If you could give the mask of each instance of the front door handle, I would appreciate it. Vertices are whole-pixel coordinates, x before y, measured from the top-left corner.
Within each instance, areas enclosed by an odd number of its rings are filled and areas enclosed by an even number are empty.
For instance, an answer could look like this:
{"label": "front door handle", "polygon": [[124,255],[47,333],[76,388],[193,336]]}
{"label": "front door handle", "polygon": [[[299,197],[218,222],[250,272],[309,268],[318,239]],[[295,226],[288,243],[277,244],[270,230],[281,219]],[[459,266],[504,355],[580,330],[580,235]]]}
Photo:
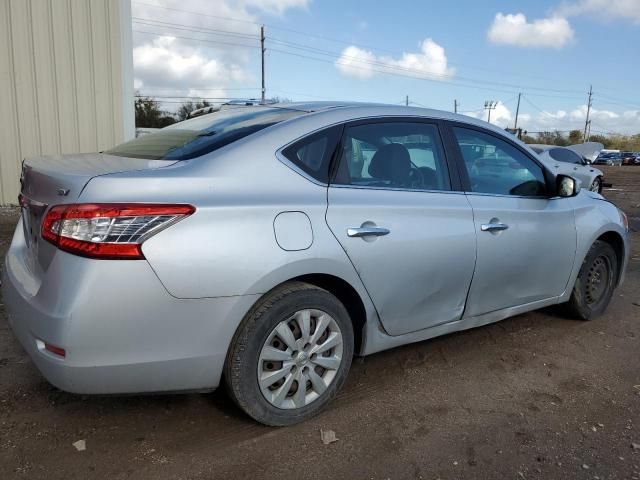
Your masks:
{"label": "front door handle", "polygon": [[508,229],[510,227],[506,224],[502,223],[490,223],[486,224],[482,224],[481,227],[481,231],[486,232],[500,231]]}
{"label": "front door handle", "polygon": [[355,228],[347,228],[347,235],[350,237],[357,237],[378,236],[382,236],[387,235],[391,232],[389,229],[381,227],[359,227]]}

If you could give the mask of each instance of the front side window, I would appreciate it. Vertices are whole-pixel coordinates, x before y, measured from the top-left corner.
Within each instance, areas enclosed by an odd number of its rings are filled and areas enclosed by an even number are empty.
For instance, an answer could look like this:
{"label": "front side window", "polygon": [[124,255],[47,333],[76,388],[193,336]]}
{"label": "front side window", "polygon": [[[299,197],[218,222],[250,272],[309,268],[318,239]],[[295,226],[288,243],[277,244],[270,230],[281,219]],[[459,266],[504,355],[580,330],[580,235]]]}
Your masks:
{"label": "front side window", "polygon": [[566,163],[578,164],[582,164],[582,158],[576,153],[568,149],[562,148],[555,148],[550,150],[549,155],[555,160]]}
{"label": "front side window", "polygon": [[544,196],[546,191],[545,180],[542,168],[522,152],[511,144],[496,137],[471,129],[454,127],[455,135],[461,151],[470,182],[471,191],[481,193],[523,196]]}
{"label": "front side window", "polygon": [[347,127],[344,132],[339,166],[334,183],[358,186],[423,190],[450,190],[450,182],[446,162],[437,127],[428,123],[390,122],[388,123],[376,123]]}
{"label": "front side window", "polygon": [[230,108],[177,123],[153,133],[140,137],[102,152],[111,155],[158,160],[187,160],[204,155],[250,135],[265,128],[305,113],[300,111],[265,107],[238,107]]}

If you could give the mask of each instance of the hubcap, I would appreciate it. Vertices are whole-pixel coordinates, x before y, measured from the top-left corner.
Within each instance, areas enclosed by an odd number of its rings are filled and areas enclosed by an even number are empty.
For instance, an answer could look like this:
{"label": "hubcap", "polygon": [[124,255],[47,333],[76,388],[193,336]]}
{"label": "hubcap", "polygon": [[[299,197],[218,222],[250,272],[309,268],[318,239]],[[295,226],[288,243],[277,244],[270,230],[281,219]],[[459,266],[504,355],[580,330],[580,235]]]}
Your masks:
{"label": "hubcap", "polygon": [[343,341],[340,329],[336,321],[328,314],[322,311],[313,309],[305,309],[297,312],[287,319],[280,322],[270,333],[261,350],[258,365],[258,382],[262,393],[266,400],[277,408],[292,409],[304,407],[317,399],[332,383],[342,362],[343,350]]}
{"label": "hubcap", "polygon": [[603,256],[599,256],[593,262],[588,273],[586,285],[586,300],[588,304],[593,304],[599,301],[607,290],[610,278],[610,269],[609,260]]}
{"label": "hubcap", "polygon": [[600,181],[601,180],[597,179],[595,180],[594,180],[591,186],[590,190],[593,192],[599,193],[600,187]]}

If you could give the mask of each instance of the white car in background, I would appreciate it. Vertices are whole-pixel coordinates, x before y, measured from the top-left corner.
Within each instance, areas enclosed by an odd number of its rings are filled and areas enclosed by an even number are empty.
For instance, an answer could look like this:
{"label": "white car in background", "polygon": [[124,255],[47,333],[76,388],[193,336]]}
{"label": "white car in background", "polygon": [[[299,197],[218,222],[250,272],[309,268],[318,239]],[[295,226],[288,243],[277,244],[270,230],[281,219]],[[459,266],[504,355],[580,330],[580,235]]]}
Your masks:
{"label": "white car in background", "polygon": [[536,144],[529,145],[529,147],[538,154],[538,156],[555,174],[559,173],[577,178],[582,182],[582,186],[593,192],[600,193],[602,192],[604,173],[600,170],[593,167],[587,160],[591,156],[582,155],[573,149],[578,146],[563,147],[554,145]]}

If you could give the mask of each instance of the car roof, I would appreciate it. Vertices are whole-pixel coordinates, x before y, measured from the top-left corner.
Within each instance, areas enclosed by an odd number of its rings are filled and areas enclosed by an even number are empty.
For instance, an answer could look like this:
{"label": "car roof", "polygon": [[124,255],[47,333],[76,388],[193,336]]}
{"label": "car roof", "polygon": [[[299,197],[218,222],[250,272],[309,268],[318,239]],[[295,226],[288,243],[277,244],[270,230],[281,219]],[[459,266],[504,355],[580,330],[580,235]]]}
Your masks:
{"label": "car roof", "polygon": [[316,101],[311,102],[271,103],[259,104],[241,108],[278,108],[294,110],[309,113],[318,113],[336,111],[340,111],[349,116],[356,118],[360,116],[360,111],[366,111],[366,115],[370,116],[375,111],[376,116],[420,116],[453,121],[480,126],[486,129],[491,129],[503,134],[510,135],[505,130],[495,125],[473,117],[442,110],[419,107],[369,102],[337,101]]}
{"label": "car roof", "polygon": [[[495,132],[506,138],[516,141],[524,147],[529,148],[526,144],[518,140],[516,136],[495,125],[474,117],[446,111],[419,107],[368,102],[336,101],[316,101],[312,102],[262,103],[247,105],[233,105],[227,106],[223,109],[241,109],[256,110],[263,109],[280,109],[301,112],[299,116],[280,123],[272,128],[278,129],[314,118],[310,125],[319,128],[324,126],[347,121],[367,118],[384,117],[423,117],[436,120],[445,120],[478,127]],[[200,119],[216,113],[201,115]]]}
{"label": "car roof", "polygon": [[556,145],[540,144],[529,144],[527,145],[531,148],[536,148],[545,151],[556,148],[567,148],[565,147]]}

